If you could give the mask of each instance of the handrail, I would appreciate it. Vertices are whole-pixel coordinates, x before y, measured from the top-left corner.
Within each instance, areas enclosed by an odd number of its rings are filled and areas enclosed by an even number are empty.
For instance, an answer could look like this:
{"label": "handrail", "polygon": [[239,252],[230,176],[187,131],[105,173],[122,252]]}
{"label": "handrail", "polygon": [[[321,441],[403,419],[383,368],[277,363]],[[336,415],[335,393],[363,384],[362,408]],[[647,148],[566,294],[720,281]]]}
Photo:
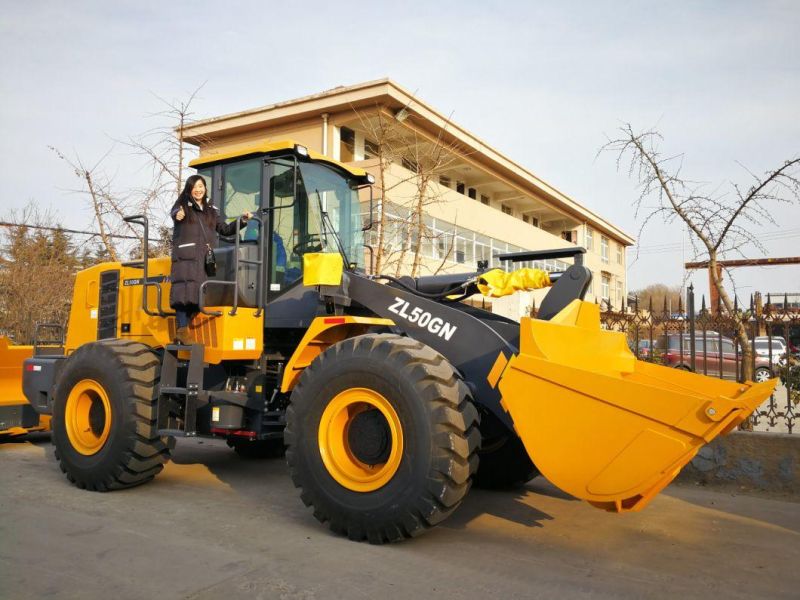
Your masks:
{"label": "handrail", "polygon": [[[65,328],[63,324],[50,322],[43,323],[36,323],[33,338],[34,355],[39,355],[39,348],[59,348],[63,351],[65,344]],[[59,334],[59,340],[54,340],[49,339],[43,341],[39,339],[40,331],[45,329],[56,330]]]}
{"label": "handrail", "polygon": [[575,257],[574,264],[581,265],[583,261],[582,255],[586,253],[586,249],[581,247],[575,246],[575,247],[530,251],[526,251],[498,254],[493,256],[501,261],[521,262],[521,261],[566,258]]}
{"label": "handrail", "polygon": [[237,217],[235,232],[233,271],[233,281],[207,280],[202,283],[199,290],[198,306],[201,313],[211,316],[220,316],[222,311],[208,311],[205,306],[205,296],[206,288],[211,285],[228,286],[233,286],[233,304],[229,315],[235,316],[238,309],[239,281],[239,264],[251,264],[257,266],[256,295],[256,303],[258,308],[254,316],[261,317],[263,298],[263,287],[262,283],[263,273],[263,258],[264,232],[263,221],[258,216],[253,216],[249,219],[255,221],[259,224],[259,232],[257,248],[258,260],[239,259],[241,220]]}
{"label": "handrail", "polygon": [[[149,221],[145,214],[139,215],[131,215],[123,218],[124,221],[131,224],[143,226],[143,238],[142,242],[143,256],[141,263],[137,261],[122,262],[122,266],[134,268],[141,268],[143,271],[142,310],[149,316],[156,316],[164,318],[175,315],[175,312],[167,312],[162,309],[162,290],[160,282],[150,281],[148,275],[149,251]],[[158,312],[157,313],[150,310],[147,303],[147,293],[148,287],[155,287]]]}

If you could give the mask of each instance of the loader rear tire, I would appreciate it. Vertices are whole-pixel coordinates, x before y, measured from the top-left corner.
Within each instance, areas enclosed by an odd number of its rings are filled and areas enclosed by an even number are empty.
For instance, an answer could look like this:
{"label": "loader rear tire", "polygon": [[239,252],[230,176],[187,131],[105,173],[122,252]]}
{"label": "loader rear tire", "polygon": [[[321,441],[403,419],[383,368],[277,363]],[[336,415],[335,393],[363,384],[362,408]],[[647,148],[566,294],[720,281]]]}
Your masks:
{"label": "loader rear tire", "polygon": [[444,520],[457,508],[468,491],[477,465],[477,451],[479,444],[478,415],[466,387],[448,361],[428,346],[409,338],[391,334],[368,334],[339,342],[326,350],[306,368],[291,396],[285,432],[290,473],[304,503],[314,508],[314,516],[337,533],[376,544],[398,541],[415,536]]}
{"label": "loader rear tire", "polygon": [[539,471],[531,460],[520,438],[512,432],[506,430],[495,416],[488,412],[481,416],[481,431],[483,436],[479,453],[479,466],[474,479],[475,486],[485,489],[499,489],[519,487],[539,475]]}
{"label": "loader rear tire", "polygon": [[150,348],[143,344],[127,340],[104,340],[83,345],[67,359],[56,384],[52,425],[56,459],[67,478],[79,488],[102,492],[135,486],[151,480],[169,459],[175,438],[159,437],[156,430],[156,413],[157,391],[160,375],[160,361]]}

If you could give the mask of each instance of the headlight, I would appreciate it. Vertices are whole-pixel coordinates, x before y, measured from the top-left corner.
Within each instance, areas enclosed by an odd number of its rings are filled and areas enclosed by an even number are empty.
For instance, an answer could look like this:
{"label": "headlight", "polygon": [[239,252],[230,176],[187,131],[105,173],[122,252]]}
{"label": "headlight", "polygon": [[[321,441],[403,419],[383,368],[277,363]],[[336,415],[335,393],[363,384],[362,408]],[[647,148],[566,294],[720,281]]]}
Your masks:
{"label": "headlight", "polygon": [[308,157],[308,151],[307,147],[297,144],[295,148],[296,153],[301,156]]}
{"label": "headlight", "polygon": [[375,179],[373,175],[371,174],[367,174],[366,179],[369,184],[373,184],[375,183]]}

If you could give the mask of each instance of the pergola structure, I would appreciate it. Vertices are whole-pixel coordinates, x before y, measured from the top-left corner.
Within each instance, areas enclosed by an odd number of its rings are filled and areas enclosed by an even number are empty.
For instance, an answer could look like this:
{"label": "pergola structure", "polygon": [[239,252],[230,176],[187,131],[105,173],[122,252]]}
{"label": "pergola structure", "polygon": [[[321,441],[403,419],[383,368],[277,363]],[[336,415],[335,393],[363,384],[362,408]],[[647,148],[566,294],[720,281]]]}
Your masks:
{"label": "pergola structure", "polygon": [[[717,274],[720,281],[722,280],[722,268],[786,265],[795,264],[800,264],[800,257],[781,257],[777,258],[742,259],[726,260],[716,261]],[[716,288],[713,283],[713,279],[709,261],[702,261],[698,262],[690,262],[684,264],[686,269],[709,269],[709,288],[710,308],[712,313],[716,312],[719,301],[719,296]]]}

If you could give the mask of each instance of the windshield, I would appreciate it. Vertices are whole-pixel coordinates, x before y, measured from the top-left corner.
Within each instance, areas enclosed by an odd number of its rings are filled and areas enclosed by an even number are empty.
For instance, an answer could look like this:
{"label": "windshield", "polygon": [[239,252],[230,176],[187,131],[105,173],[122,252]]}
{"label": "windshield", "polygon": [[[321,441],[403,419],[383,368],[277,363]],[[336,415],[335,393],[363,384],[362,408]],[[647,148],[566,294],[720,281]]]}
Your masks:
{"label": "windshield", "polygon": [[[339,252],[334,233],[338,233],[339,239],[348,263],[364,268],[364,245],[357,183],[349,179],[340,171],[319,163],[299,163],[300,173],[298,179],[298,199],[301,204],[307,199],[308,215],[306,235],[315,237],[324,252]],[[327,210],[327,223],[323,226],[322,206]]]}

